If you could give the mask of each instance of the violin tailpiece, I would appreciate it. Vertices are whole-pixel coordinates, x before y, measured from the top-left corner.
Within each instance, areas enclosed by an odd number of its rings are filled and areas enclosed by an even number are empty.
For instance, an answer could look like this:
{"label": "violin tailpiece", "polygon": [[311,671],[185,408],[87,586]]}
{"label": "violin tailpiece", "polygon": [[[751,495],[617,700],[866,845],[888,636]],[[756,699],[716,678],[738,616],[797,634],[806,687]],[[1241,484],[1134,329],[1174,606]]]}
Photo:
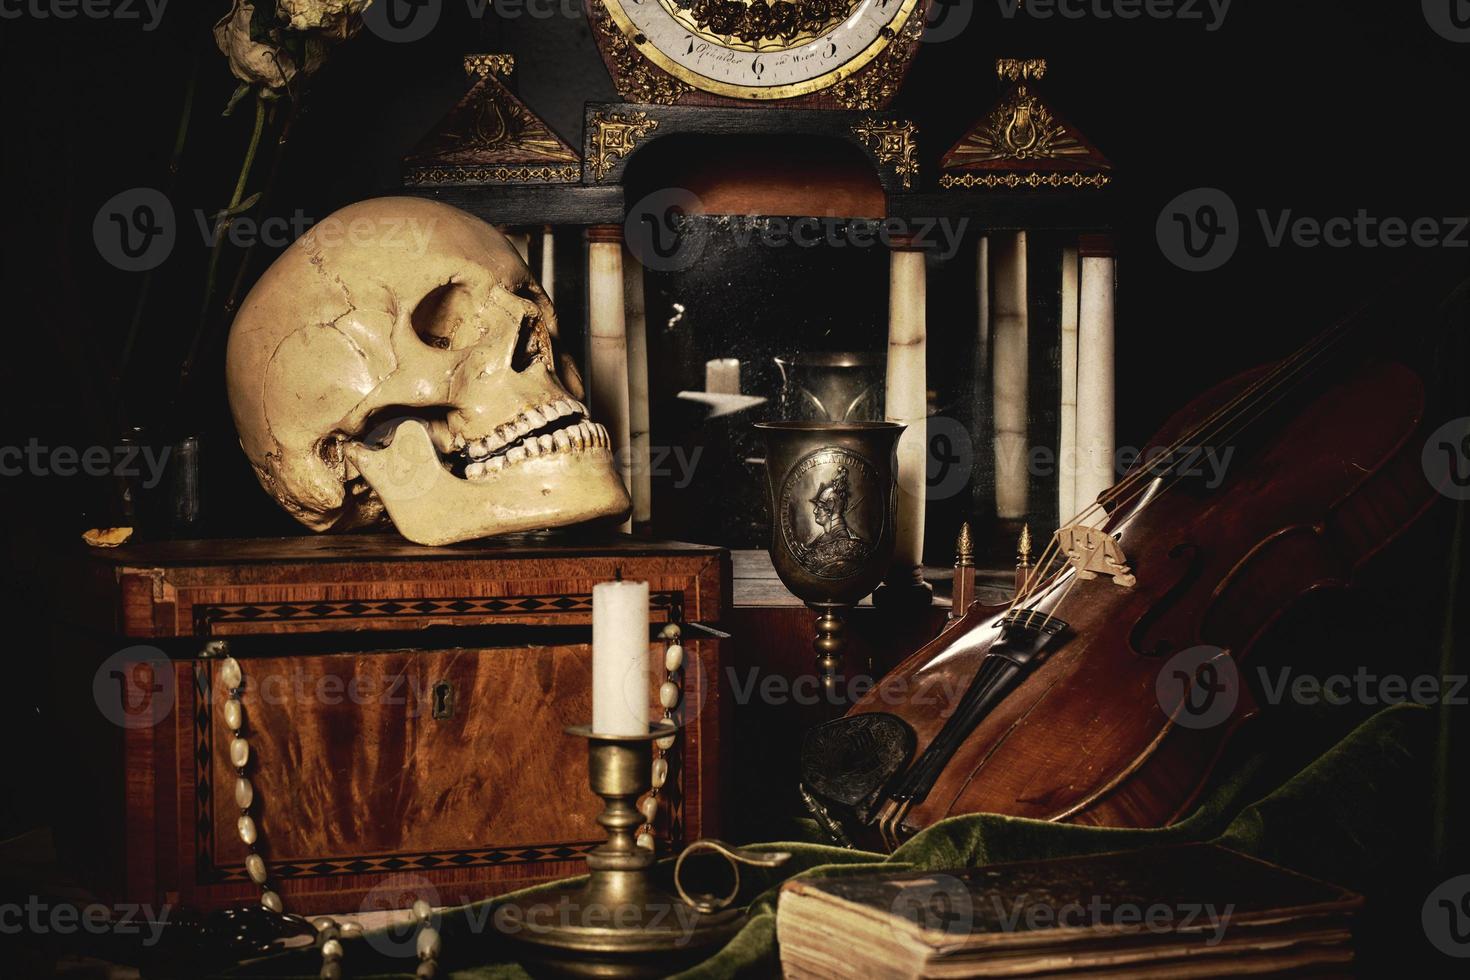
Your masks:
{"label": "violin tailpiece", "polygon": [[1017,609],[1006,615],[1001,621],[1002,638],[992,645],[945,725],[916,761],[887,794],[889,802],[880,810],[879,828],[886,842],[896,845],[902,819],[912,805],[925,799],[957,750],[984,719],[1020,682],[1052,640],[1069,628],[1064,620],[1035,610]]}

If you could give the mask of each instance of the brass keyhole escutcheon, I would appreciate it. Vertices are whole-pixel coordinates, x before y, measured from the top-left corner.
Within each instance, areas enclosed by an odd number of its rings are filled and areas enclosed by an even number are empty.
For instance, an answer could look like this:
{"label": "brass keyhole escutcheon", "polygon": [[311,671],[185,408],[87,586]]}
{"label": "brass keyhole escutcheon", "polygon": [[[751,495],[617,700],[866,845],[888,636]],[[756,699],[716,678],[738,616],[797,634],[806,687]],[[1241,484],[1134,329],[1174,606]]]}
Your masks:
{"label": "brass keyhole escutcheon", "polygon": [[431,690],[431,714],[434,719],[441,720],[450,718],[453,714],[455,706],[455,692],[452,684],[447,681],[441,681],[433,686]]}

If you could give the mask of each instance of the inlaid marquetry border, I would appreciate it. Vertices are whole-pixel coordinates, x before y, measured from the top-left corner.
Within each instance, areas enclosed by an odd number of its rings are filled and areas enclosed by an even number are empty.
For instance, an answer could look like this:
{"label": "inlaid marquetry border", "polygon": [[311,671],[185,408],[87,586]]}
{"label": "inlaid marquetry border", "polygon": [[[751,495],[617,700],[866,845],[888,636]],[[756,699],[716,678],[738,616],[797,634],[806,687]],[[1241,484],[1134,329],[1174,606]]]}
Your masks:
{"label": "inlaid marquetry border", "polygon": [[[388,874],[409,871],[424,871],[570,860],[582,857],[597,846],[597,842],[568,843],[514,846],[404,854],[390,854],[289,862],[269,865],[272,877],[284,879],[366,874]],[[243,865],[217,869],[216,883],[233,883],[250,881]]]}
{"label": "inlaid marquetry border", "polygon": [[196,869],[213,869],[214,836],[213,831],[213,740],[212,660],[196,660],[193,666],[194,715],[195,821]]}
{"label": "inlaid marquetry border", "polygon": [[[195,631],[201,635],[215,625],[293,622],[316,623],[342,620],[405,618],[521,617],[540,614],[592,613],[592,598],[590,592],[521,596],[400,598],[247,603],[215,603],[196,605],[193,609]],[[654,609],[667,609],[682,605],[683,594],[681,590],[651,592],[650,603]]]}

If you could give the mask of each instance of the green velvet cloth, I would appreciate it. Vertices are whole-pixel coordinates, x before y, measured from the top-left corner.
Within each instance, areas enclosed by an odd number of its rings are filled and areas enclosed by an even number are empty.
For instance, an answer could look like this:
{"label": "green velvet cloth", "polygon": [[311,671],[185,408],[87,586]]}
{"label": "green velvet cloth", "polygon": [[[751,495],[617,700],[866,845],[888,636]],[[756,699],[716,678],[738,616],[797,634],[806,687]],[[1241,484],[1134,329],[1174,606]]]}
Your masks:
{"label": "green velvet cloth", "polygon": [[[678,975],[681,979],[780,976],[774,912],[780,883],[795,875],[856,873],[873,870],[942,869],[1002,862],[1123,850],[1164,843],[1209,840],[1348,887],[1370,889],[1395,867],[1427,861],[1432,834],[1431,794],[1427,793],[1436,736],[1435,713],[1420,706],[1400,705],[1379,711],[1296,772],[1279,773],[1280,745],[1242,756],[1228,771],[1189,818],[1167,829],[1139,831],[1077,827],[984,814],[950,818],[920,833],[890,856],[799,841],[758,845],[755,849],[789,851],[793,857],[780,871],[745,872],[753,898],[747,924],[724,950]],[[494,900],[445,913],[441,926],[445,957],[440,976],[479,980],[527,977],[504,942],[488,926]],[[347,976],[412,975],[414,962],[377,954],[367,942],[349,941],[344,965]],[[315,976],[321,962],[315,954],[297,953],[259,962],[240,972],[254,976]]]}

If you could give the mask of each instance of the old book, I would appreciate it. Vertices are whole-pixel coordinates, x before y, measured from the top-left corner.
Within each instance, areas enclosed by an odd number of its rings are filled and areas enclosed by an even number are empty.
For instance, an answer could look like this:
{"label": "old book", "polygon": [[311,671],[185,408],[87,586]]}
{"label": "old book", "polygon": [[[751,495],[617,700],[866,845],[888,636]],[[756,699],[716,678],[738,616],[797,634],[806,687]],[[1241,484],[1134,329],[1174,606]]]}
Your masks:
{"label": "old book", "polygon": [[1333,974],[1346,971],[1352,962],[1351,923],[1363,900],[1354,893],[1218,846],[1197,844],[1065,859],[1004,864],[945,872],[837,875],[792,880],[783,887],[778,906],[777,929],[783,971],[788,978],[869,976],[880,978],[1010,977],[1181,978],[1308,972]]}

